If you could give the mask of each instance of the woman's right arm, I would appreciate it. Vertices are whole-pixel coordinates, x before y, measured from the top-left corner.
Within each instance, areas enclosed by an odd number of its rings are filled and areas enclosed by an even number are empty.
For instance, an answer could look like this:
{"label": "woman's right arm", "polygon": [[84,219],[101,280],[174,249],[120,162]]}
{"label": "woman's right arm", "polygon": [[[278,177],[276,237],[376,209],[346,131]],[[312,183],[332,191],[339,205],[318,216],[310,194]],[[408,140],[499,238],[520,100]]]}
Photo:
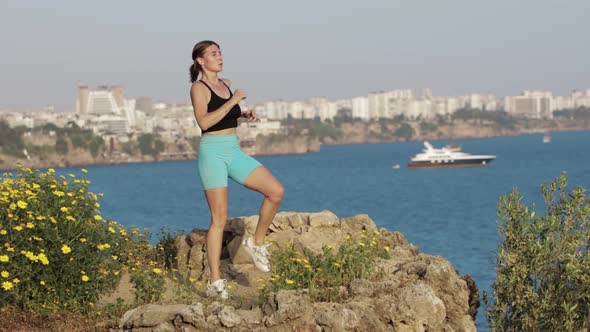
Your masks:
{"label": "woman's right arm", "polygon": [[223,119],[227,113],[229,113],[232,108],[239,103],[241,99],[245,98],[245,93],[241,90],[236,90],[230,99],[215,111],[211,112],[207,112],[207,104],[210,97],[208,96],[209,90],[201,83],[197,83],[192,85],[190,94],[196,120],[201,130],[205,131]]}

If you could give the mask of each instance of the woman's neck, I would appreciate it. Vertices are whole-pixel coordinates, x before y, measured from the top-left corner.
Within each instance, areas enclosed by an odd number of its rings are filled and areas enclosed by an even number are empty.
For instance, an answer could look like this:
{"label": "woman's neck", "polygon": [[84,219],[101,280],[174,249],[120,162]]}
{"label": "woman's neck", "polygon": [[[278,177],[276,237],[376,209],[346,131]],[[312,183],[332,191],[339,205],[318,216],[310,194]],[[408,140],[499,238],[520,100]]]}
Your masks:
{"label": "woman's neck", "polygon": [[219,79],[216,73],[203,73],[202,79],[206,81],[211,83],[216,84],[219,82]]}

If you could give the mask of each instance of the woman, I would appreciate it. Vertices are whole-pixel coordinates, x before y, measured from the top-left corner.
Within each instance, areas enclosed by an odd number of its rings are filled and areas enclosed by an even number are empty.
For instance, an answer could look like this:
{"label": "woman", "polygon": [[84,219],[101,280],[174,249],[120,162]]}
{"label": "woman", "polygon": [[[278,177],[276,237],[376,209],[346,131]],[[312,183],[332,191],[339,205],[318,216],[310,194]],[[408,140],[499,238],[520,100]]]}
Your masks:
{"label": "woman", "polygon": [[223,232],[228,216],[228,177],[250,189],[260,192],[264,197],[259,213],[259,219],[254,236],[246,238],[243,242],[245,249],[251,256],[257,268],[265,272],[270,271],[269,256],[264,240],[267,231],[281,203],[284,193],[284,188],[270,172],[257,161],[240,150],[236,133],[237,119],[241,117],[251,121],[257,120],[255,110],[241,111],[239,102],[247,96],[244,90],[236,89],[232,94],[229,80],[217,77],[223,68],[223,58],[218,44],[212,41],[201,41],[194,46],[192,54],[193,63],[190,68],[191,85],[191,98],[197,122],[203,133],[200,141],[198,155],[198,167],[206,198],[211,214],[211,221],[206,240],[208,261],[211,274],[207,289],[207,295],[227,299],[226,282],[220,275],[220,260]]}

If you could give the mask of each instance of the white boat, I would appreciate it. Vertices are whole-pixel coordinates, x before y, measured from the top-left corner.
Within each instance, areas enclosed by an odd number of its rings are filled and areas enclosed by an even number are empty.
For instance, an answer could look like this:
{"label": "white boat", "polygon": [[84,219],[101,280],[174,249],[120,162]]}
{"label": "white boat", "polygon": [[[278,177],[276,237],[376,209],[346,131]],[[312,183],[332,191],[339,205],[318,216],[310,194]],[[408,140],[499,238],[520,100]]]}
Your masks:
{"label": "white boat", "polygon": [[549,133],[547,131],[543,137],[543,143],[550,143],[551,141],[551,137]]}
{"label": "white boat", "polygon": [[408,164],[408,168],[436,168],[459,167],[476,167],[485,166],[497,157],[494,155],[474,155],[445,147],[440,149],[434,148],[429,142],[425,141],[424,144],[425,148],[422,153],[420,153],[413,157]]}

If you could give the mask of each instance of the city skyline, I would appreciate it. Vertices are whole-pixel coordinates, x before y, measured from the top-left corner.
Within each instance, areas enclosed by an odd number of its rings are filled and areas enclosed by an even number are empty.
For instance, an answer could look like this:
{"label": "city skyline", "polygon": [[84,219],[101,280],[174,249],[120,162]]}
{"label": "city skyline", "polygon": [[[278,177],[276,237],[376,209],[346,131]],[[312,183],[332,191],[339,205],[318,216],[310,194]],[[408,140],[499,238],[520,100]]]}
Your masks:
{"label": "city skyline", "polygon": [[108,1],[98,4],[90,10],[83,3],[64,1],[48,3],[29,1],[7,4],[0,15],[4,57],[0,67],[3,78],[0,85],[0,109],[19,110],[54,105],[57,111],[74,111],[77,85],[121,84],[127,88],[129,96],[150,96],[157,100],[180,103],[189,102],[188,69],[192,45],[203,38],[219,41],[224,53],[224,71],[221,76],[232,79],[233,87],[243,88],[249,93],[248,104],[272,100],[305,100],[315,97],[334,99],[350,98],[374,91],[430,87],[436,95],[493,94],[498,96],[517,95],[524,90],[546,90],[558,95],[569,95],[573,89],[586,90],[590,85],[590,46],[585,42],[590,25],[584,17],[590,7],[590,3],[574,0],[521,1],[517,3],[506,1],[476,4],[467,0],[454,0],[443,3],[423,1],[409,3],[378,1],[350,4],[334,2],[313,3],[309,1],[286,4],[264,1],[248,4],[210,4],[185,1],[166,7],[150,2],[131,1],[123,3]]}

